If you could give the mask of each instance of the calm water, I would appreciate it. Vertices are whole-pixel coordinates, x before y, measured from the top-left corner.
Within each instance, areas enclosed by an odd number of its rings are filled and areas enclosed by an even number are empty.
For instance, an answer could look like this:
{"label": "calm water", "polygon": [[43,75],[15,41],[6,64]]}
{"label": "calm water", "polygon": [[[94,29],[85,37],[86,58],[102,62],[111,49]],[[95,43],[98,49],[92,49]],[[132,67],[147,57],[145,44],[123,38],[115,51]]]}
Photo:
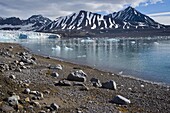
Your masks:
{"label": "calm water", "polygon": [[[94,39],[88,39],[90,38],[84,39],[79,38],[58,40],[56,39],[41,39],[43,40],[37,39],[15,40],[15,41],[20,43],[24,46],[28,48],[32,51],[39,54],[56,57],[77,63],[92,66],[96,68],[117,73],[123,70],[123,74],[131,75],[137,77],[144,79],[158,82],[162,82],[170,84],[170,40],[158,40],[162,37],[154,37],[154,40],[146,36],[145,39],[137,38],[139,39],[110,39],[106,38]],[[169,36],[165,38],[170,38]]]}

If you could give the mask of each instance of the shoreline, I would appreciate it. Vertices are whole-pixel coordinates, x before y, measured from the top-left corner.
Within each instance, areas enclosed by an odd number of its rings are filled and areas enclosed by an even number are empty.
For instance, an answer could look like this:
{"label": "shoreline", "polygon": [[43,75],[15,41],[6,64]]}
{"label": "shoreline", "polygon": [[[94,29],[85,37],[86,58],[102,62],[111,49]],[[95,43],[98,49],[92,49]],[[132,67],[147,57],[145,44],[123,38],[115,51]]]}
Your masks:
{"label": "shoreline", "polygon": [[[1,54],[0,57],[0,61],[9,65],[15,61],[20,59],[18,52],[25,52],[34,57],[36,64],[32,65],[25,64],[24,66],[29,67],[29,68],[24,69],[20,72],[15,70],[3,71],[0,75],[0,86],[4,88],[0,90],[0,111],[4,111],[4,106],[8,106],[12,109],[16,110],[20,110],[19,112],[27,111],[30,112],[29,106],[30,106],[32,102],[38,102],[41,107],[35,106],[37,105],[32,105],[33,109],[32,110],[37,113],[43,110],[48,112],[47,106],[48,106],[52,103],[57,103],[59,106],[58,113],[66,113],[82,111],[84,113],[95,112],[93,113],[114,112],[154,112],[152,113],[160,112],[169,113],[170,103],[169,105],[170,99],[169,86],[162,84],[155,84],[151,82],[144,81],[137,78],[130,77],[130,76],[113,74],[113,73],[94,68],[89,66],[77,64],[65,61],[64,60],[46,56],[38,55],[32,52],[20,45],[16,43],[0,43]],[[73,81],[69,81],[72,85],[70,86],[61,86],[55,85],[56,81],[66,80],[69,73],[76,70],[83,70],[87,75],[87,81],[83,83],[77,83]],[[98,87],[94,87],[91,82],[91,78],[95,78],[101,81],[102,84],[110,80],[114,80],[117,86],[117,90],[112,90]],[[8,92],[13,92],[17,95],[19,95],[21,99],[18,103],[23,106],[19,109],[14,106],[9,105],[4,98],[7,98],[12,94]],[[118,105],[114,103],[110,102],[115,95],[121,95],[128,99],[130,99],[131,103],[126,105]],[[43,93],[43,98],[34,100],[33,97],[36,97],[31,94],[26,94],[22,92],[28,87],[32,91],[36,91],[43,92],[48,90],[51,93]],[[58,64],[62,66],[63,70],[50,69],[49,66],[59,65]],[[6,56],[2,53],[6,52],[6,50],[11,50],[8,53],[15,56],[11,57]],[[51,73],[56,71],[59,75],[59,77],[52,77]],[[11,79],[7,78],[11,75],[15,75],[16,79]],[[25,99],[27,96],[30,100],[30,102],[26,102]],[[73,85],[74,84],[79,84],[80,86]],[[25,83],[29,86],[24,86]],[[8,49],[11,47],[13,49]]]}

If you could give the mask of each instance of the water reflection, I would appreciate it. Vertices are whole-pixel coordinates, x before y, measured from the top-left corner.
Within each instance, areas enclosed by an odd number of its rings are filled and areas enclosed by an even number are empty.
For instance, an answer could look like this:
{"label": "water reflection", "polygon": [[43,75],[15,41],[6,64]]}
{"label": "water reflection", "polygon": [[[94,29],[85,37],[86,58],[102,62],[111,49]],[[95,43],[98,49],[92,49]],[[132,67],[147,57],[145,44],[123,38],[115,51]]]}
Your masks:
{"label": "water reflection", "polygon": [[118,73],[118,72],[123,71],[124,74],[128,74],[138,76],[138,77],[150,80],[161,81],[168,83],[170,83],[170,76],[169,78],[170,70],[167,68],[170,67],[170,41],[168,40],[165,41],[161,39],[169,39],[170,37],[156,37],[152,38],[148,37],[144,38],[124,38],[120,39],[98,38],[90,38],[86,39],[78,38],[57,40],[55,39],[47,39],[39,40],[41,39],[31,40],[26,40],[26,42],[20,41],[18,42],[29,48],[34,52],[37,53],[49,56],[58,57],[70,61],[82,64],[89,65],[101,69]]}

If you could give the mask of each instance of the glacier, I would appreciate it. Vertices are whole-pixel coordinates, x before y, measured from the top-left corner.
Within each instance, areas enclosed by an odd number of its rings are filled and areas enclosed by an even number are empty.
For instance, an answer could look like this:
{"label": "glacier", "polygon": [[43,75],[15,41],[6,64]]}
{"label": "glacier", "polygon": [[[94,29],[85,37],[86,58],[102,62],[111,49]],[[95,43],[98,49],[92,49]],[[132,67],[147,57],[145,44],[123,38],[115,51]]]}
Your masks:
{"label": "glacier", "polygon": [[56,34],[48,33],[44,33],[29,31],[12,31],[0,30],[0,40],[6,39],[10,39],[14,40],[15,39],[19,39],[20,35],[26,35],[28,39],[43,39],[48,38],[52,35],[56,35],[59,39],[60,37],[60,35]]}

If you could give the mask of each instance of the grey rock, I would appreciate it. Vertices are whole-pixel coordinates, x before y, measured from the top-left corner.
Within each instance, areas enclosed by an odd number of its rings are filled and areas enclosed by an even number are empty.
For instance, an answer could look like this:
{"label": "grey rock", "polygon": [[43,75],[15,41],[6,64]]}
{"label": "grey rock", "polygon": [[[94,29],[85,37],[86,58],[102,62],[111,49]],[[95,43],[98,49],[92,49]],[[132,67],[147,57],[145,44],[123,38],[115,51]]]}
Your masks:
{"label": "grey rock", "polygon": [[50,76],[55,77],[59,77],[59,74],[56,72],[54,72],[50,74],[52,75]]}
{"label": "grey rock", "polygon": [[92,77],[91,81],[94,87],[102,87],[102,85],[99,79],[93,78]]}
{"label": "grey rock", "polygon": [[46,111],[42,110],[40,111],[38,112],[40,113],[46,113]]}
{"label": "grey rock", "polygon": [[120,95],[116,95],[113,99],[112,102],[117,104],[124,105],[130,104],[132,102],[130,100]]}
{"label": "grey rock", "polygon": [[36,107],[41,108],[41,106],[39,102],[32,101],[30,102],[31,104],[32,105]]}
{"label": "grey rock", "polygon": [[59,80],[61,81],[56,81],[55,84],[57,86],[72,86],[72,83],[70,81],[64,80]]}
{"label": "grey rock", "polygon": [[20,97],[16,95],[12,95],[14,96],[8,97],[8,103],[13,106],[18,105],[18,101],[20,98]]}
{"label": "grey rock", "polygon": [[50,68],[48,69],[55,69],[62,70],[62,67],[59,63],[58,65],[48,67]]}
{"label": "grey rock", "polygon": [[24,91],[25,94],[28,94],[32,91],[28,88],[26,88]]}
{"label": "grey rock", "polygon": [[1,110],[0,111],[7,113],[10,113],[15,111],[13,107],[6,105],[2,105],[0,108]]}
{"label": "grey rock", "polygon": [[82,82],[86,82],[86,76],[88,75],[81,70],[78,71],[75,71],[70,73],[67,78],[68,80]]}
{"label": "grey rock", "polygon": [[108,89],[117,90],[117,86],[115,81],[111,80],[110,81],[103,83],[102,82],[102,87]]}
{"label": "grey rock", "polygon": [[59,109],[59,107],[56,103],[52,103],[50,106],[54,112],[54,110],[57,110]]}
{"label": "grey rock", "polygon": [[21,66],[24,66],[25,65],[24,62],[19,62],[20,67]]}
{"label": "grey rock", "polygon": [[14,75],[10,75],[9,78],[14,79],[16,79],[16,76]]}

